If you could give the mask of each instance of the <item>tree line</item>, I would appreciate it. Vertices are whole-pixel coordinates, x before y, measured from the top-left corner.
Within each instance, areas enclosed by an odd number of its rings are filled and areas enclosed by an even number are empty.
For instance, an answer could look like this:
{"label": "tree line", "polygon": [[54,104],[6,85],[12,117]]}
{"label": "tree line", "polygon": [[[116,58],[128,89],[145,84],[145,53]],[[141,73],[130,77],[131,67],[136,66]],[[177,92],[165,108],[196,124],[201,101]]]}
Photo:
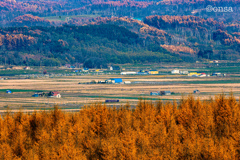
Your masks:
{"label": "tree line", "polygon": [[117,109],[98,103],[87,106],[78,112],[74,113],[69,113],[63,112],[56,107],[51,111],[35,112],[32,114],[25,114],[21,112],[13,114],[7,113],[0,118],[0,146],[1,150],[0,155],[3,159],[99,159],[240,159],[240,121],[239,117],[240,113],[240,104],[232,94],[228,97],[222,94],[208,101],[201,101],[190,95],[186,98],[181,99],[180,103],[172,102],[168,102],[164,103],[160,100],[155,102],[140,100],[133,110],[128,103]]}

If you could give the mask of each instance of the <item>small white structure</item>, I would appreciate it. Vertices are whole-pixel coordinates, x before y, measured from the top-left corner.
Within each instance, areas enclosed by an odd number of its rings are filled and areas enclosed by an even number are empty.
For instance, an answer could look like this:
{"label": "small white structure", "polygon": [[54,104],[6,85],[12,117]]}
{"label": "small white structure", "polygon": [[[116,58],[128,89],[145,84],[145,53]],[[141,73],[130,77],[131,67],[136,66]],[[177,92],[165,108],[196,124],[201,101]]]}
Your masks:
{"label": "small white structure", "polygon": [[223,75],[219,72],[216,72],[211,75],[213,76],[219,76]]}
{"label": "small white structure", "polygon": [[115,81],[110,80],[112,79],[108,79],[104,81],[106,82],[104,83],[115,83]]}
{"label": "small white structure", "polygon": [[198,76],[201,77],[206,77],[207,76],[206,73],[202,73]]}
{"label": "small white structure", "polygon": [[30,68],[31,67],[27,66],[23,68],[26,70],[30,70]]}
{"label": "small white structure", "polygon": [[202,74],[200,75],[198,76],[200,77],[206,77],[206,74]]}
{"label": "small white structure", "polygon": [[185,70],[186,71],[180,71],[180,74],[186,74],[186,76],[189,72]]}
{"label": "small white structure", "polygon": [[137,74],[137,72],[121,72],[121,75],[130,75]]}
{"label": "small white structure", "polygon": [[124,84],[131,84],[131,81],[124,81]]}
{"label": "small white structure", "polygon": [[171,74],[179,74],[181,72],[178,70],[173,70],[172,69]]}

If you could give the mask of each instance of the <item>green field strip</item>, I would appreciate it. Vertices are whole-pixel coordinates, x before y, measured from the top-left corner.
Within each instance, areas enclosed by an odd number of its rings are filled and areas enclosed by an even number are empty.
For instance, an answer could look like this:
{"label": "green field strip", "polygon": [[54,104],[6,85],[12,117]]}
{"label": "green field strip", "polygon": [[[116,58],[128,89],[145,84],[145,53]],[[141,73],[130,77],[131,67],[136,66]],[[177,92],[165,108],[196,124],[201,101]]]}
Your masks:
{"label": "green field strip", "polygon": [[20,75],[27,74],[36,74],[43,73],[41,71],[27,70],[0,70],[0,76],[12,76],[19,75],[22,74]]}
{"label": "green field strip", "polygon": [[137,83],[132,82],[132,84],[155,84],[164,85],[179,84],[220,84],[235,83],[240,83],[240,79],[232,80],[215,80],[217,79],[213,80],[205,80],[197,79],[199,80],[189,81],[163,81],[159,82],[155,81],[157,82],[150,81],[144,82],[146,81],[138,81]]}
{"label": "green field strip", "polygon": [[49,91],[37,90],[31,90],[17,89],[0,89],[0,92],[6,92],[7,90],[11,90],[13,92],[33,92],[40,91],[47,92]]}
{"label": "green field strip", "polygon": [[236,83],[240,83],[240,82],[239,78],[238,80],[219,80],[205,81],[192,81],[188,82],[190,81],[185,81],[185,83],[190,84],[223,84]]}

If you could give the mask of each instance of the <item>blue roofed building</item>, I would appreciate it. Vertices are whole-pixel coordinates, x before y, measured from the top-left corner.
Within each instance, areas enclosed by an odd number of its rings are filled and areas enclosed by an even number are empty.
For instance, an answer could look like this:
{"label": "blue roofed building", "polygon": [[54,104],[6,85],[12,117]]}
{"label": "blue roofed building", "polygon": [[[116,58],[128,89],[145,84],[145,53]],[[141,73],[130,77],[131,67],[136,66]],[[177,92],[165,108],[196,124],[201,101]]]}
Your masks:
{"label": "blue roofed building", "polygon": [[11,90],[7,90],[6,92],[7,94],[11,94],[13,92]]}

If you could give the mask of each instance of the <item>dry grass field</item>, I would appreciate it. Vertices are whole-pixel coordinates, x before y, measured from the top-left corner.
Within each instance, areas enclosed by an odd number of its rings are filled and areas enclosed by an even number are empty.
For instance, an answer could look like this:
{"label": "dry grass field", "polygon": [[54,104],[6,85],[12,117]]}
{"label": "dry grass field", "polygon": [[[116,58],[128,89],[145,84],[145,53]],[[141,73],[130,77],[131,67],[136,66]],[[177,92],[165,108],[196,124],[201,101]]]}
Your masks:
{"label": "dry grass field", "polygon": [[[31,110],[48,109],[57,104],[62,108],[69,109],[80,109],[83,105],[98,102],[104,103],[106,99],[119,99],[120,103],[107,104],[112,106],[122,105],[128,102],[131,104],[137,104],[139,97],[154,101],[158,99],[169,100],[178,100],[182,98],[182,96],[190,94],[196,89],[200,90],[201,94],[194,94],[195,97],[204,100],[209,100],[211,96],[213,99],[215,95],[223,92],[227,95],[231,92],[233,92],[237,99],[240,95],[240,78],[224,77],[190,78],[186,76],[177,76],[171,75],[165,76],[159,75],[137,76],[127,76],[115,75],[113,76],[104,75],[93,76],[79,76],[43,79],[30,79],[4,80],[0,81],[0,108],[3,112],[7,107],[13,110],[21,108]],[[133,84],[83,84],[93,80],[97,81],[109,79],[110,78],[121,78],[125,81],[131,81]],[[63,98],[32,97],[32,96],[36,90],[41,90],[46,92],[53,91],[59,91]],[[162,91],[164,90],[169,90],[175,93],[170,96],[150,96],[150,92],[155,91]],[[5,91],[10,88],[14,93],[8,95]]]}

